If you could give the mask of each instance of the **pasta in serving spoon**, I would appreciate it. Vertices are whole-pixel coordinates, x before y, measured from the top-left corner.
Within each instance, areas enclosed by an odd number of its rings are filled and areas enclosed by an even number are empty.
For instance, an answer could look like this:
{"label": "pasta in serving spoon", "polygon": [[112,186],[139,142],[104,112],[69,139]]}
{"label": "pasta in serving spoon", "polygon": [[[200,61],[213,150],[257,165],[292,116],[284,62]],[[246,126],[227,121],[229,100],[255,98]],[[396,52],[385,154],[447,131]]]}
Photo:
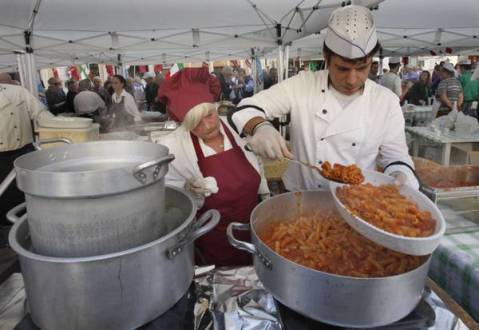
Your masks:
{"label": "pasta in serving spoon", "polygon": [[327,161],[323,163],[321,167],[319,167],[303,161],[292,159],[287,159],[290,161],[313,169],[319,172],[319,174],[328,180],[340,183],[354,184],[358,184],[364,182],[364,177],[359,167],[354,164],[352,165],[346,166],[339,164],[335,164],[333,166]]}

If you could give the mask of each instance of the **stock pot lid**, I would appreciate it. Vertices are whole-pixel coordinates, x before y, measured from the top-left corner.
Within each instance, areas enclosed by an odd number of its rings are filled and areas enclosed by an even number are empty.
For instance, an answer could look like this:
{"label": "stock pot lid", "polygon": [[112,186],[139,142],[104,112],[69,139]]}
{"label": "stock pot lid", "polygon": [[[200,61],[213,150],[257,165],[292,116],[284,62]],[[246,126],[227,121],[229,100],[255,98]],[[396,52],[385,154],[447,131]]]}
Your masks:
{"label": "stock pot lid", "polygon": [[91,197],[125,192],[145,186],[161,180],[167,172],[169,162],[174,158],[168,155],[168,148],[162,145],[139,141],[99,141],[68,145],[31,152],[16,159],[14,163],[17,175],[17,186],[27,194],[48,197]]}

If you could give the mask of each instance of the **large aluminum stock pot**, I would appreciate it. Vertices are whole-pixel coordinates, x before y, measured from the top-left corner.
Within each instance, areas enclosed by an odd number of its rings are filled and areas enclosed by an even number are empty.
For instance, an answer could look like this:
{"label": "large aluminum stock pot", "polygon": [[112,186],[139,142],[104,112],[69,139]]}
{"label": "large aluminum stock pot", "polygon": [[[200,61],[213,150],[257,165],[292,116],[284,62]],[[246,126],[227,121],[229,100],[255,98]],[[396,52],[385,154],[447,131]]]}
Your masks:
{"label": "large aluminum stock pot", "polygon": [[[430,258],[416,269],[399,275],[380,278],[359,278],[336,275],[319,271],[299,265],[277,254],[260,240],[258,235],[265,226],[273,221],[294,219],[300,215],[317,215],[318,209],[331,210],[335,208],[332,197],[328,191],[309,191],[300,193],[288,193],[276,196],[259,204],[252,212],[250,224],[233,223],[228,226],[227,233],[230,243],[239,249],[247,251],[254,255],[253,261],[256,272],[267,290],[279,301],[290,308],[312,319],[343,327],[372,327],[390,324],[408,315],[420,301],[428,273]],[[233,232],[235,230],[251,230],[251,244],[234,239]]]}
{"label": "large aluminum stock pot", "polygon": [[[69,145],[32,152],[16,159],[14,163],[17,175],[17,186],[25,193],[29,227],[33,245],[38,253],[51,256],[66,257],[83,257],[120,251],[152,241],[166,231],[162,218],[164,210],[164,177],[168,170],[168,163],[174,159],[165,146],[146,142],[130,141],[101,141]],[[6,216],[14,222],[19,220],[17,214],[26,206],[20,204]]]}
{"label": "large aluminum stock pot", "polygon": [[194,240],[211,230],[219,222],[220,214],[215,210],[209,210],[196,221],[195,217],[197,209],[194,202],[188,194],[176,188],[166,187],[165,214],[163,218],[167,228],[167,234],[152,242],[120,252],[92,257],[76,258],[61,258],[45,256],[37,253],[32,249],[29,234],[29,226],[26,220],[22,219],[13,226],[9,236],[10,246],[18,253],[26,291],[27,299],[33,321],[40,329],[59,330],[69,329],[108,330],[134,329],[154,319],[169,309],[186,293],[194,275]]}

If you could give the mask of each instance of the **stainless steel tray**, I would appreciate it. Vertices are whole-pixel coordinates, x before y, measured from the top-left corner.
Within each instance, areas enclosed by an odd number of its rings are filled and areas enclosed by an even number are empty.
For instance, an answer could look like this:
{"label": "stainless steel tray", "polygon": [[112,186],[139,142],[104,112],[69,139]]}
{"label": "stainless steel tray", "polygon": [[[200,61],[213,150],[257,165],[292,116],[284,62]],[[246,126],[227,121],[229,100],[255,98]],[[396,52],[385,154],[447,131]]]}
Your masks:
{"label": "stainless steel tray", "polygon": [[463,198],[479,196],[479,166],[472,166],[468,165],[458,166],[443,166],[425,159],[414,159],[417,174],[422,184],[421,190],[435,202],[440,199]]}

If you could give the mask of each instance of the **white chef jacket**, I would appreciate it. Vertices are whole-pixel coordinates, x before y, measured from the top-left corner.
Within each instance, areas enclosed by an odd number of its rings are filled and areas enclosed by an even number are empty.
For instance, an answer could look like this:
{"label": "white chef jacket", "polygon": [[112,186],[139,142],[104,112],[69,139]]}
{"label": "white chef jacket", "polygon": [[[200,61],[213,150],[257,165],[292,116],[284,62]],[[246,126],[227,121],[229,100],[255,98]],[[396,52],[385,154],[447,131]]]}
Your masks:
{"label": "white chef jacket", "polygon": [[124,90],[123,90],[121,94],[117,95],[116,91],[112,96],[112,102],[115,103],[120,103],[123,96],[124,98],[124,104],[126,112],[127,112],[133,116],[135,121],[141,121],[141,116],[136,104],[135,100],[132,95]]}
{"label": "white chef jacket", "polygon": [[38,120],[40,116],[53,116],[47,111],[46,107],[27,90],[21,86],[6,84],[0,84],[0,152],[10,151],[19,149],[28,144],[33,142],[33,138],[31,121]]}
{"label": "white chef jacket", "polygon": [[397,73],[391,72],[386,72],[383,76],[381,80],[381,85],[387,88],[397,95],[399,97],[401,96],[402,92],[401,80]]}
{"label": "white chef jacket", "polygon": [[[237,112],[231,118],[240,133],[248,121],[257,116],[270,119],[290,113],[291,117],[291,132],[292,151],[296,158],[315,164],[321,164],[325,161],[347,165],[356,163],[360,168],[374,170],[377,164],[383,167],[399,160],[413,168],[413,163],[409,155],[405,137],[404,120],[397,96],[387,89],[370,80],[366,81],[362,94],[343,109],[329,87],[327,70],[315,72],[305,71],[253,96],[242,100],[238,106],[252,105],[263,109],[264,113],[253,108],[246,108]],[[327,187],[327,181],[311,169],[291,162],[283,177],[286,189],[293,191],[300,190],[323,189]],[[385,174],[398,170],[406,174],[408,184],[418,189],[419,185],[413,171],[406,165],[391,165],[386,169]]]}
{"label": "white chef jacket", "polygon": [[[182,125],[173,132],[159,139],[157,143],[164,145],[169,148],[169,152],[175,155],[175,160],[170,163],[168,171],[165,178],[167,183],[183,189],[187,180],[194,178],[201,178],[203,177],[198,164],[198,160],[190,134]],[[242,149],[247,159],[261,177],[260,187],[257,194],[266,194],[270,192],[264,174],[263,167],[256,156],[251,152],[245,151],[244,147],[246,143],[226,122],[224,122],[231,132],[235,139],[235,141]],[[207,151],[202,145],[202,149],[205,153],[205,157],[212,156],[212,150]],[[225,143],[225,150],[231,149],[231,143]],[[225,134],[225,138],[229,141]],[[222,127],[219,128],[223,131]]]}

